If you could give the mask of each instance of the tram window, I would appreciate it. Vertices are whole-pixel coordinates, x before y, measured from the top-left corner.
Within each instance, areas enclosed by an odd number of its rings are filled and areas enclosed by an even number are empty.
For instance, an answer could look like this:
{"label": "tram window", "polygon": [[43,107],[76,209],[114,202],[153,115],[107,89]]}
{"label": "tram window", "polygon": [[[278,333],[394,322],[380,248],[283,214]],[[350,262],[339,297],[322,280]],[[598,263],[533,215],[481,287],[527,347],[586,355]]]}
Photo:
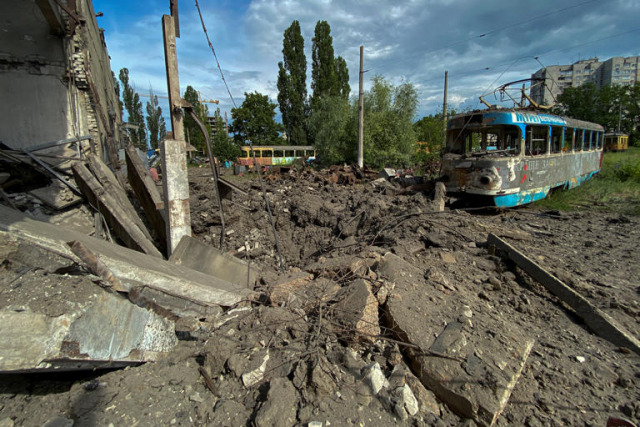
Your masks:
{"label": "tram window", "polygon": [[557,127],[553,126],[552,128],[551,126],[551,153],[557,153],[561,152],[561,144],[563,140],[563,128],[561,127]]}
{"label": "tram window", "polygon": [[549,126],[534,126],[528,125],[526,128],[526,154],[531,155],[541,155],[546,154],[547,150]]}
{"label": "tram window", "polygon": [[585,129],[584,140],[584,145],[583,150],[588,151],[586,150],[591,150],[591,143],[592,131],[586,130]]}
{"label": "tram window", "polygon": [[504,131],[504,138],[502,139],[501,150],[513,150],[517,155],[520,150],[520,132],[518,126],[505,126]]}
{"label": "tram window", "polygon": [[292,150],[285,150],[285,157],[294,157],[294,151]]}
{"label": "tram window", "polygon": [[602,140],[602,134],[601,132],[597,132],[596,134],[595,141],[595,149],[600,149],[602,146],[601,142]]}
{"label": "tram window", "polygon": [[562,151],[565,152],[569,152],[573,150],[573,146],[574,130],[573,128],[565,128],[564,130],[564,134]]}
{"label": "tram window", "polygon": [[575,146],[575,151],[582,151],[583,142],[584,134],[584,130],[580,129],[576,129]]}
{"label": "tram window", "polygon": [[283,150],[275,150],[274,152],[274,156],[277,157],[284,157],[284,153]]}
{"label": "tram window", "polygon": [[[467,148],[466,152],[475,152],[479,151],[483,149],[483,135],[477,132],[470,132],[465,135],[465,139],[466,141],[465,145]],[[486,147],[486,139],[484,144]]]}
{"label": "tram window", "polygon": [[273,157],[273,151],[271,150],[266,150],[262,152],[262,157]]}

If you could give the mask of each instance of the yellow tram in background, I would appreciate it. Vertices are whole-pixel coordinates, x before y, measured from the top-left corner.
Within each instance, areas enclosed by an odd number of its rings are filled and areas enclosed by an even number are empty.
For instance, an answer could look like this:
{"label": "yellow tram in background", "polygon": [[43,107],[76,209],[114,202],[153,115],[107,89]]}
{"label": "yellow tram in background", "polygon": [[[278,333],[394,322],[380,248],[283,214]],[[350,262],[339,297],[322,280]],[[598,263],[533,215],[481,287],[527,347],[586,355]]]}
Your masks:
{"label": "yellow tram in background", "polygon": [[628,135],[618,132],[613,133],[608,133],[604,135],[604,151],[626,151],[628,148]]}

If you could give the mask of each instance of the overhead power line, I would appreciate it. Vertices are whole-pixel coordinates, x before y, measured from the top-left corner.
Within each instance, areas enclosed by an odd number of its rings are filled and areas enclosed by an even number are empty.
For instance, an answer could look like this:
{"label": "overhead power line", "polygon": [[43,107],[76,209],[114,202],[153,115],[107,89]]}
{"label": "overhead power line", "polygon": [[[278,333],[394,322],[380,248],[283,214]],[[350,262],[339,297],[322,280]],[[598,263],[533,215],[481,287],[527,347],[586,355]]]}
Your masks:
{"label": "overhead power line", "polygon": [[[422,54],[438,52],[473,40],[480,39],[492,34],[532,22],[536,20],[586,5],[598,1],[603,2],[612,0],[588,0],[577,4],[558,9],[521,21],[501,27],[493,29],[483,33],[475,35],[465,39],[460,40],[444,46],[423,52]],[[385,67],[387,65],[391,64],[398,65],[396,64],[410,61],[412,59],[407,59],[402,61],[389,61],[370,68],[367,71]]]}

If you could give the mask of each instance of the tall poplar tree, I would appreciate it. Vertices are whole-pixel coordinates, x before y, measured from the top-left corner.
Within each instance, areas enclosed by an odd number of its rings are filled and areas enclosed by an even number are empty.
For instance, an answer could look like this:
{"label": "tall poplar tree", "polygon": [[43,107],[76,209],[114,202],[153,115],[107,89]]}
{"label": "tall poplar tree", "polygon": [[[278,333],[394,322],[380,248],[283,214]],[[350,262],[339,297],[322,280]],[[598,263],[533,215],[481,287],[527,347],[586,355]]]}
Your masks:
{"label": "tall poplar tree", "polygon": [[128,115],[128,119],[127,123],[136,127],[127,127],[126,129],[133,145],[142,150],[147,150],[146,129],[142,107],[142,103],[139,96],[129,83],[129,70],[126,68],[120,69],[119,78],[122,84],[122,94],[124,107]]}
{"label": "tall poplar tree", "polygon": [[335,64],[334,51],[332,43],[332,37],[330,33],[330,27],[327,21],[318,21],[315,28],[314,36],[312,42],[312,78],[311,87],[313,91],[311,102],[313,109],[313,105],[320,97],[327,96],[333,96],[338,94],[339,88]]}
{"label": "tall poplar tree", "polygon": [[164,140],[166,136],[166,125],[163,117],[162,116],[162,111],[158,104],[158,99],[150,88],[150,99],[146,104],[147,115],[146,119],[149,132],[149,142],[152,149],[158,149],[160,142]]}
{"label": "tall poplar tree", "polygon": [[[197,149],[202,152],[206,150],[204,137],[199,127],[189,113],[184,116],[184,139]],[[191,104],[196,114],[205,125],[209,134],[211,134],[210,124],[208,122],[208,107],[200,102],[198,93],[193,86],[188,85],[182,98]]]}
{"label": "tall poplar tree", "polygon": [[279,69],[277,85],[279,93],[277,97],[288,142],[295,145],[307,145],[307,133],[305,127],[306,116],[305,111],[305,104],[307,96],[306,81],[306,56],[304,52],[304,42],[298,20],[294,20],[289,28],[284,31],[283,44],[283,61],[278,64]]}
{"label": "tall poplar tree", "polygon": [[335,60],[335,66],[337,78],[337,82],[338,86],[337,89],[338,95],[346,99],[348,99],[350,92],[349,77],[349,73],[346,62],[340,55]]}

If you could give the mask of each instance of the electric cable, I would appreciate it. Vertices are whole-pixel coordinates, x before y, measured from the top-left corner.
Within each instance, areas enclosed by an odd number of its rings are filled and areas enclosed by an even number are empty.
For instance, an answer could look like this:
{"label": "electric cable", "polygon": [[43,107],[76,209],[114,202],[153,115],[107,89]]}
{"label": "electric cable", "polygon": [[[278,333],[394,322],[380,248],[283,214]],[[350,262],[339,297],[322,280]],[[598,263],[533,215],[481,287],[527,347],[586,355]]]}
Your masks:
{"label": "electric cable", "polygon": [[[248,138],[248,132],[243,122],[242,123],[253,158],[258,177],[261,187],[262,194],[267,210],[270,223],[274,236],[275,244],[279,260],[280,269],[284,272],[284,265],[278,237],[272,212],[266,192],[266,188],[256,158],[253,144],[250,138]],[[210,39],[202,14],[200,7],[197,0],[195,0],[195,3],[206,39],[214,57],[223,82],[228,93],[234,108],[238,108],[233,96],[228,85],[213,45]]]}

